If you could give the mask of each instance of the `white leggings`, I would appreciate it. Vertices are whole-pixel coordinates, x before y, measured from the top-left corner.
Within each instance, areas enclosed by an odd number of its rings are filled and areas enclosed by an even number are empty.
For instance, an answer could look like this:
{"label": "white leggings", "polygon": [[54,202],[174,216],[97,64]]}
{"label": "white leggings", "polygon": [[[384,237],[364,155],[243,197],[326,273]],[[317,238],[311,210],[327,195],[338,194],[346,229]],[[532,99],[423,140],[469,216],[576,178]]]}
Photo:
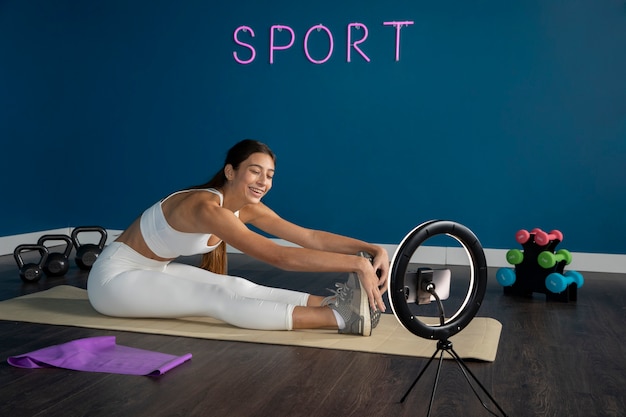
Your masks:
{"label": "white leggings", "polygon": [[87,284],[88,295],[91,305],[101,314],[118,317],[165,318],[200,316],[209,316],[238,327],[263,330],[291,330],[293,326],[292,314],[295,306],[306,306],[310,294],[288,290],[261,286],[242,278],[218,274],[196,267],[184,264],[156,261],[145,257],[123,243],[113,242],[104,249],[92,267]]}

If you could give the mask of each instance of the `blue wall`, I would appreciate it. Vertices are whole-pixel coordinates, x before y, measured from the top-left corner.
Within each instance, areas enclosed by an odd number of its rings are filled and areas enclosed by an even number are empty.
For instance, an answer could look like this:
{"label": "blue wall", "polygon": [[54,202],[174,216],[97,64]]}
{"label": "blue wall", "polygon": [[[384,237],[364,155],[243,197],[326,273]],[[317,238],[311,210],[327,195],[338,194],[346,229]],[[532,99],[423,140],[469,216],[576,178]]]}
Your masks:
{"label": "blue wall", "polygon": [[[5,0],[0,3],[0,187],[2,194],[0,236],[88,224],[122,229],[149,204],[172,190],[205,181],[219,166],[227,149],[236,141],[249,136],[266,142],[278,153],[276,183],[265,201],[283,216],[298,223],[382,243],[398,243],[415,225],[432,218],[452,219],[469,226],[489,248],[515,248],[514,233],[520,228],[560,229],[566,235],[562,246],[576,252],[626,253],[626,192],[626,8],[622,0],[450,0],[446,2],[406,1],[318,1],[314,4],[283,1],[262,2],[247,0],[237,2],[118,0]],[[315,66],[304,55],[303,40],[307,29],[321,23],[332,31],[335,51],[328,62]],[[276,52],[274,65],[269,64],[269,32],[273,24],[289,25],[297,36],[292,49]],[[346,62],[346,27],[354,21],[367,25],[369,37],[360,47],[372,61],[367,62],[353,50],[351,63]],[[234,43],[233,32],[242,24],[253,28],[256,37],[239,35],[256,48],[256,59],[248,65],[237,64],[232,52],[250,58],[249,50]],[[325,32],[313,32],[309,44],[311,54],[319,60],[329,51]],[[409,19],[415,24],[402,29],[400,60],[395,62],[395,30],[382,22]],[[276,39],[286,43],[285,30]]]}

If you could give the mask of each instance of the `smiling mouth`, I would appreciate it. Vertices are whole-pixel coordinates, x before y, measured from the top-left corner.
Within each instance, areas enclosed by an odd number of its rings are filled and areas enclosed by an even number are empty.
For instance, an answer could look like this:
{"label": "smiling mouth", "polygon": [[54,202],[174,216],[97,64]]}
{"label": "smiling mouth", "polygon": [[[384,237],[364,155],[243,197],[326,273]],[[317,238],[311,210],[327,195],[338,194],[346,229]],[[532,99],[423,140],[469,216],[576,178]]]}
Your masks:
{"label": "smiling mouth", "polygon": [[254,193],[258,195],[262,195],[264,194],[264,190],[258,188],[250,187],[248,188]]}

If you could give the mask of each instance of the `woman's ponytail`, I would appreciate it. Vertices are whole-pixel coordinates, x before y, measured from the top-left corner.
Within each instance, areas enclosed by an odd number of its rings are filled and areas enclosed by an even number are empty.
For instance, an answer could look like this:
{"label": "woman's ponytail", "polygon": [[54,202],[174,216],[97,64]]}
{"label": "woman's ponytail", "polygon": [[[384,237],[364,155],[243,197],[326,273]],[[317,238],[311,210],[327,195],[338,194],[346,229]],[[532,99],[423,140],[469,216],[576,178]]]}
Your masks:
{"label": "woman's ponytail", "polygon": [[227,259],[226,244],[222,241],[214,250],[203,255],[201,260],[200,267],[215,273],[223,275],[227,273]]}

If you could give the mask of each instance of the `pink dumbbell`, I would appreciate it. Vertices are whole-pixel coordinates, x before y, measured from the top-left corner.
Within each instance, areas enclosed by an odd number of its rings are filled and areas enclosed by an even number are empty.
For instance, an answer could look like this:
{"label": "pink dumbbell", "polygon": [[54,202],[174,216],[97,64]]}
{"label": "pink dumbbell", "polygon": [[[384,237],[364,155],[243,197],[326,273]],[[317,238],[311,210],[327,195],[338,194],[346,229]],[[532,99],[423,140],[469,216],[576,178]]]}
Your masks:
{"label": "pink dumbbell", "polygon": [[524,244],[529,240],[530,236],[530,232],[524,229],[522,229],[518,231],[515,236],[516,237],[516,241],[521,244]]}
{"label": "pink dumbbell", "polygon": [[543,246],[547,245],[551,241],[556,240],[563,241],[563,234],[557,230],[552,230],[549,234],[539,229],[535,233],[535,241],[539,246]]}

